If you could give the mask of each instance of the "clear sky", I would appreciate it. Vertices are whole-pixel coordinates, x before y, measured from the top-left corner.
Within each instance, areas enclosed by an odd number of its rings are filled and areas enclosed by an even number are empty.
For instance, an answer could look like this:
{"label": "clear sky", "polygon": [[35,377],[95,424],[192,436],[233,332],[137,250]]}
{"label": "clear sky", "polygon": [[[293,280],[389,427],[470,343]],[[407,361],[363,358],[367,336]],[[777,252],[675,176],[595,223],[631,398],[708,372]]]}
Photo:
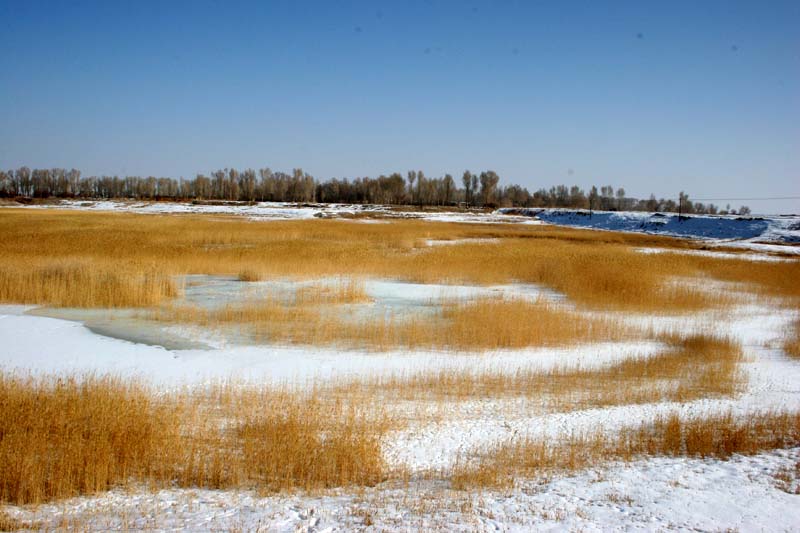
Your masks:
{"label": "clear sky", "polygon": [[[288,170],[298,166],[320,178],[362,176],[421,168],[429,175],[495,169],[504,183],[518,183],[532,190],[557,184],[624,186],[629,196],[675,196],[683,188],[694,198],[800,196],[800,1],[727,1],[448,2],[444,1],[342,2],[68,1],[0,0],[0,168],[64,166],[80,168],[85,174],[187,176],[229,166]],[[800,201],[747,202],[755,212],[800,211]]]}

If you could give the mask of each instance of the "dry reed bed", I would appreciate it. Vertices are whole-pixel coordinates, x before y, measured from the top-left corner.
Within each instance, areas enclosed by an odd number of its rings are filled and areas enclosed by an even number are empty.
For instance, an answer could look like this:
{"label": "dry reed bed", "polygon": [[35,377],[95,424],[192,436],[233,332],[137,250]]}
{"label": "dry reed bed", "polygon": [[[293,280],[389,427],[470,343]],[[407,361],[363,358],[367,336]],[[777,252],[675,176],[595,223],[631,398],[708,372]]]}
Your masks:
{"label": "dry reed bed", "polygon": [[167,486],[222,488],[256,486],[264,490],[309,489],[348,485],[372,485],[384,476],[379,440],[387,425],[378,408],[350,402],[324,402],[311,395],[272,389],[241,389],[230,384],[205,389],[159,395],[141,383],[109,377],[23,377],[0,374],[0,500],[19,504],[34,503],[105,490],[132,481]]}
{"label": "dry reed bed", "polygon": [[39,522],[27,522],[13,517],[4,511],[0,510],[0,531],[9,531],[30,530],[42,529],[42,524]]}
{"label": "dry reed bed", "polygon": [[105,308],[142,307],[155,305],[180,295],[181,286],[172,277],[160,271],[155,265],[117,264],[112,268],[98,268],[93,261],[85,259],[37,259],[4,262],[0,267],[0,301],[28,304],[43,304],[61,307],[101,307]]}
{"label": "dry reed bed", "polygon": [[632,338],[640,333],[626,326],[622,318],[589,317],[549,302],[517,299],[483,298],[472,301],[444,302],[433,316],[387,316],[365,319],[354,310],[339,307],[334,304],[363,302],[366,295],[353,284],[345,287],[343,291],[318,292],[304,287],[292,298],[273,296],[212,310],[197,306],[165,306],[151,314],[152,318],[160,321],[190,323],[213,328],[233,327],[247,332],[258,340],[273,343],[311,345],[333,345],[381,350],[396,349],[438,349],[481,350],[521,348],[533,346],[561,346],[584,342],[612,341]]}
{"label": "dry reed bed", "polygon": [[560,438],[525,438],[500,444],[488,450],[475,461],[462,460],[455,467],[451,475],[453,486],[462,489],[476,487],[511,487],[515,480],[566,471],[573,471],[593,466],[601,466],[611,461],[629,461],[652,456],[678,456],[726,459],[735,454],[752,455],[763,451],[798,446],[800,442],[800,413],[770,412],[751,413],[745,420],[728,413],[699,418],[684,417],[674,414],[609,434],[599,429],[587,433],[565,435]]}
{"label": "dry reed bed", "polygon": [[[380,438],[392,425],[373,402],[321,400],[316,390],[303,394],[284,390],[244,389],[229,384],[160,396],[138,383],[105,377],[61,378],[21,378],[2,374],[0,381],[0,501],[26,504],[97,492],[132,482],[161,486],[224,488],[253,487],[265,491],[372,485],[389,478],[404,479],[402,472],[389,471],[381,458]],[[800,441],[800,414],[758,413],[744,421],[727,414],[703,419],[687,419],[673,416],[611,434],[600,431],[548,440],[520,439],[490,449],[475,462],[459,461],[448,476],[456,488],[505,486],[517,479],[560,470],[574,470],[612,460],[631,460],[652,455],[693,456],[726,458],[734,453],[750,453],[797,445]]]}
{"label": "dry reed bed", "polygon": [[[642,254],[632,251],[634,247],[687,248],[687,242],[663,237],[538,226],[474,225],[416,221],[396,221],[386,224],[362,224],[338,220],[256,222],[233,217],[191,216],[148,216],[127,214],[16,210],[10,209],[0,212],[0,255],[5,259],[0,267],[0,301],[90,306],[120,305],[147,306],[166,301],[175,292],[174,288],[147,289],[147,274],[166,281],[170,276],[196,273],[237,275],[246,280],[286,276],[304,279],[343,275],[379,277],[420,282],[507,283],[512,281],[543,284],[566,294],[571,300],[584,306],[649,311],[691,311],[716,305],[715,299],[697,288],[677,288],[667,282],[676,276],[713,279],[748,284],[765,294],[798,300],[800,288],[794,281],[800,277],[800,262],[759,263],[681,254]],[[75,290],[75,284],[58,281],[61,271],[67,279],[75,269],[86,267],[86,277],[80,280],[81,287],[89,287],[88,296],[76,299],[62,296]],[[471,239],[498,239],[492,246],[466,242],[450,246],[426,247],[424,240]],[[106,278],[119,274],[130,283],[109,284]]]}
{"label": "dry reed bed", "polygon": [[800,318],[793,323],[793,324],[789,332],[787,332],[787,336],[783,347],[786,354],[793,358],[800,359]]}
{"label": "dry reed bed", "polygon": [[[683,400],[735,393],[740,383],[735,367],[740,357],[739,347],[723,339],[694,337],[684,340],[672,339],[673,350],[648,358],[628,360],[596,371],[558,371],[542,374],[442,374],[403,380],[387,379],[301,389],[251,387],[232,382],[159,394],[140,382],[109,377],[22,377],[0,373],[0,502],[33,503],[100,491],[131,482],[162,486],[225,488],[254,487],[265,491],[372,485],[388,478],[404,479],[403,472],[386,468],[381,455],[381,440],[401,423],[390,414],[391,400],[434,394],[439,397],[518,394],[546,397],[553,407],[563,410],[648,401]],[[507,474],[508,470],[528,472],[525,447],[512,453],[505,449],[491,462],[481,463],[481,469]],[[457,467],[453,479],[457,487],[473,484],[489,475],[484,471]],[[564,448],[574,453],[584,441],[568,441],[567,449],[548,442],[547,461],[562,461]]]}
{"label": "dry reed bed", "polygon": [[390,399],[443,401],[473,399],[524,397],[535,399],[543,413],[563,412],[581,409],[660,402],[685,402],[703,398],[730,397],[745,388],[744,377],[738,366],[742,359],[742,348],[732,340],[705,335],[697,335],[686,338],[668,337],[663,339],[668,347],[653,356],[629,358],[600,369],[558,368],[546,371],[527,369],[513,371],[493,370],[475,371],[450,369],[433,372],[422,372],[409,375],[394,375],[357,380],[333,386],[327,393],[340,397],[366,397]]}

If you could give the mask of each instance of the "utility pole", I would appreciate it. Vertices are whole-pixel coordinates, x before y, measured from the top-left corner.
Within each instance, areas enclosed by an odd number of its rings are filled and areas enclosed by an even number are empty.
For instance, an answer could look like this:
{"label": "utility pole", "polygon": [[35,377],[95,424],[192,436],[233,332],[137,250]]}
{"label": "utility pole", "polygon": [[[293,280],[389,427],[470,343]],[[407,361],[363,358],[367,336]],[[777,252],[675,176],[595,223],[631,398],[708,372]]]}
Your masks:
{"label": "utility pole", "polygon": [[681,192],[679,195],[679,222],[682,221],[682,203],[683,195]]}

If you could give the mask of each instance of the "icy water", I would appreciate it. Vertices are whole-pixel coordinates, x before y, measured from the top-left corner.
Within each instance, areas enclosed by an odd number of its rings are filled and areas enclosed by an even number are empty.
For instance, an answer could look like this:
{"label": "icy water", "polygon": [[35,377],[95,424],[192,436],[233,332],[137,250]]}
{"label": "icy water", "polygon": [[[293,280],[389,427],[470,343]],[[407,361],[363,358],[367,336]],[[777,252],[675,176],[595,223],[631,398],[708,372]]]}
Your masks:
{"label": "icy water", "polygon": [[[445,303],[487,297],[562,300],[561,295],[542,287],[526,284],[515,284],[485,287],[465,285],[418,284],[386,280],[365,280],[362,285],[370,301],[365,303],[345,304],[330,307],[330,311],[355,321],[386,317],[403,318],[417,316],[435,315]],[[27,311],[27,314],[80,322],[95,334],[147,345],[161,346],[170,350],[204,349],[213,347],[201,340],[197,327],[185,327],[152,319],[151,311],[139,309],[98,309],[41,307]],[[184,288],[183,295],[170,303],[176,306],[195,306],[209,310],[218,309],[247,301],[251,302],[269,298],[290,300],[298,289],[334,287],[347,282],[348,278],[332,278],[302,281],[283,279],[255,282],[243,282],[234,277],[191,275],[181,279]],[[216,343],[239,345],[259,344],[247,329],[235,325],[214,330]]]}

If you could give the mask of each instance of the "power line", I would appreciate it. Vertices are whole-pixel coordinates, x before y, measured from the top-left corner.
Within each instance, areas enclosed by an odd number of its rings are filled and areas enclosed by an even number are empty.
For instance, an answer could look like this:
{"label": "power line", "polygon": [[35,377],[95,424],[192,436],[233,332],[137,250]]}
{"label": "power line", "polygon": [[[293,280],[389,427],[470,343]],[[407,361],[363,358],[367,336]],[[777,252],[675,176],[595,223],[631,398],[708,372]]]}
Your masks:
{"label": "power line", "polygon": [[744,201],[777,200],[793,200],[800,199],[800,196],[788,196],[786,197],[770,197],[748,198],[689,198],[689,200],[706,201]]}

